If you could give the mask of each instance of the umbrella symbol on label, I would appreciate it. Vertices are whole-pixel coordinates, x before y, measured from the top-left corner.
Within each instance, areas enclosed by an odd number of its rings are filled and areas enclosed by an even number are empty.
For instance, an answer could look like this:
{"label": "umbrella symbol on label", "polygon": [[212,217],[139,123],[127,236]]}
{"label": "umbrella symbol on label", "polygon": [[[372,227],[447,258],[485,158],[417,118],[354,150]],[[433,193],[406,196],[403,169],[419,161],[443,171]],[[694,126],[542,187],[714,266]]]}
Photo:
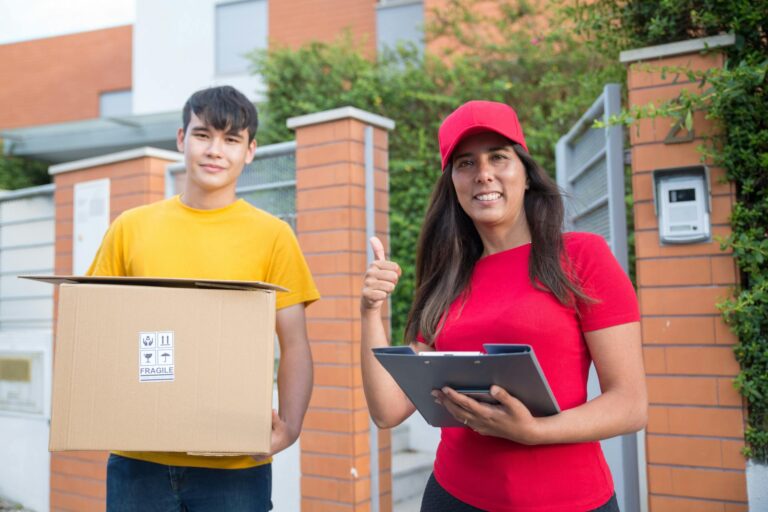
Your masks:
{"label": "umbrella symbol on label", "polygon": [[161,354],[161,356],[163,359],[163,363],[167,362],[167,358],[170,357],[170,354],[166,352],[166,353]]}

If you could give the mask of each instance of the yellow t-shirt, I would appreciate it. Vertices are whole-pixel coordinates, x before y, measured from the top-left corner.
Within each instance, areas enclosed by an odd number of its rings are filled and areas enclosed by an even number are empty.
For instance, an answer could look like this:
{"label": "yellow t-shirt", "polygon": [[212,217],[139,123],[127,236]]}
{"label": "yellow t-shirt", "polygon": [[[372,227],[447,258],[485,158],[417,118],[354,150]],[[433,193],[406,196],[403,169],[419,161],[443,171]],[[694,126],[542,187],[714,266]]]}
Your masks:
{"label": "yellow t-shirt", "polygon": [[[169,199],[129,210],[121,214],[109,228],[89,270],[87,275],[104,276],[130,276],[264,281],[282,286],[290,291],[276,294],[276,305],[278,309],[301,303],[309,304],[319,298],[319,294],[293,232],[288,224],[240,199],[224,208],[209,210],[197,210],[183,204],[178,195]],[[114,452],[123,456],[169,465],[233,469],[252,467],[269,461],[258,463],[248,456],[222,457],[193,456],[178,452]]]}

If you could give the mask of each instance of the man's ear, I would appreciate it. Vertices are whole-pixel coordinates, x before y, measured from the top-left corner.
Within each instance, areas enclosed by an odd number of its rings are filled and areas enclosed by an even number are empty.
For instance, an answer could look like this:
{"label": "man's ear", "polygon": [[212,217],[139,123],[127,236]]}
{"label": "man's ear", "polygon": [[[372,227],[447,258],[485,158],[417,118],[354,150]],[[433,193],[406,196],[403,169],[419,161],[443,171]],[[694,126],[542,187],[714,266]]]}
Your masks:
{"label": "man's ear", "polygon": [[250,164],[253,160],[254,159],[255,153],[257,146],[257,142],[255,138],[249,143],[245,161],[246,164]]}
{"label": "man's ear", "polygon": [[184,139],[185,133],[183,128],[179,128],[177,132],[177,149],[180,153],[184,153]]}

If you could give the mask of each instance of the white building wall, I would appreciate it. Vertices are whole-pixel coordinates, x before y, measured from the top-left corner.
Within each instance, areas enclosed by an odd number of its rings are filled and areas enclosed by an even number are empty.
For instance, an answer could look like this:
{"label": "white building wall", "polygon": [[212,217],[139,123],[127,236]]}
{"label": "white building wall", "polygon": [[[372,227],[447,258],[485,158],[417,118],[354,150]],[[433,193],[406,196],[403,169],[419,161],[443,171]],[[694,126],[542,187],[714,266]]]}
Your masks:
{"label": "white building wall", "polygon": [[50,456],[48,451],[51,374],[52,360],[52,331],[47,330],[18,331],[0,332],[0,355],[13,358],[16,354],[39,354],[42,372],[34,376],[31,385],[42,387],[42,401],[43,405],[41,413],[23,413],[0,411],[0,482],[0,495],[22,504],[27,508],[39,512],[48,512],[49,506]]}
{"label": "white building wall", "polygon": [[49,507],[50,458],[48,450],[52,354],[53,286],[16,278],[17,274],[52,274],[54,267],[54,243],[55,239],[53,185],[46,185],[13,192],[0,194],[0,360],[28,359],[32,361],[30,379],[26,382],[0,380],[0,496],[8,498],[38,512],[46,512]]}
{"label": "white building wall", "polygon": [[11,0],[0,0],[0,44],[5,44],[95,30],[117,26],[132,24],[135,16],[135,0],[111,0],[107,1],[81,0],[33,0],[29,1]]}
{"label": "white building wall", "polygon": [[215,6],[225,2],[218,0],[136,0],[136,17],[133,36],[133,114],[146,114],[181,110],[186,99],[197,90],[214,85],[232,85],[241,91],[253,101],[260,101],[263,96],[263,86],[261,80],[246,73],[218,76],[215,71]]}

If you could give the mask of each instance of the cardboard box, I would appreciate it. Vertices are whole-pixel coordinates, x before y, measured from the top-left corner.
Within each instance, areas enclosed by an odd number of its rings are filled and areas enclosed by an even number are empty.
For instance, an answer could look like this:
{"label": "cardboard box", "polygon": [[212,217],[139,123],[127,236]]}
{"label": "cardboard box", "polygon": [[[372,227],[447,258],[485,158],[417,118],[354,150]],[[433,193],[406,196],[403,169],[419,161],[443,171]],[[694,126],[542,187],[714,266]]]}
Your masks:
{"label": "cardboard box", "polygon": [[283,288],[256,282],[168,279],[61,276],[24,276],[61,285],[59,289],[58,316],[55,342],[50,450],[176,451],[214,454],[268,452],[270,447],[274,360],[275,318],[275,291]]}

